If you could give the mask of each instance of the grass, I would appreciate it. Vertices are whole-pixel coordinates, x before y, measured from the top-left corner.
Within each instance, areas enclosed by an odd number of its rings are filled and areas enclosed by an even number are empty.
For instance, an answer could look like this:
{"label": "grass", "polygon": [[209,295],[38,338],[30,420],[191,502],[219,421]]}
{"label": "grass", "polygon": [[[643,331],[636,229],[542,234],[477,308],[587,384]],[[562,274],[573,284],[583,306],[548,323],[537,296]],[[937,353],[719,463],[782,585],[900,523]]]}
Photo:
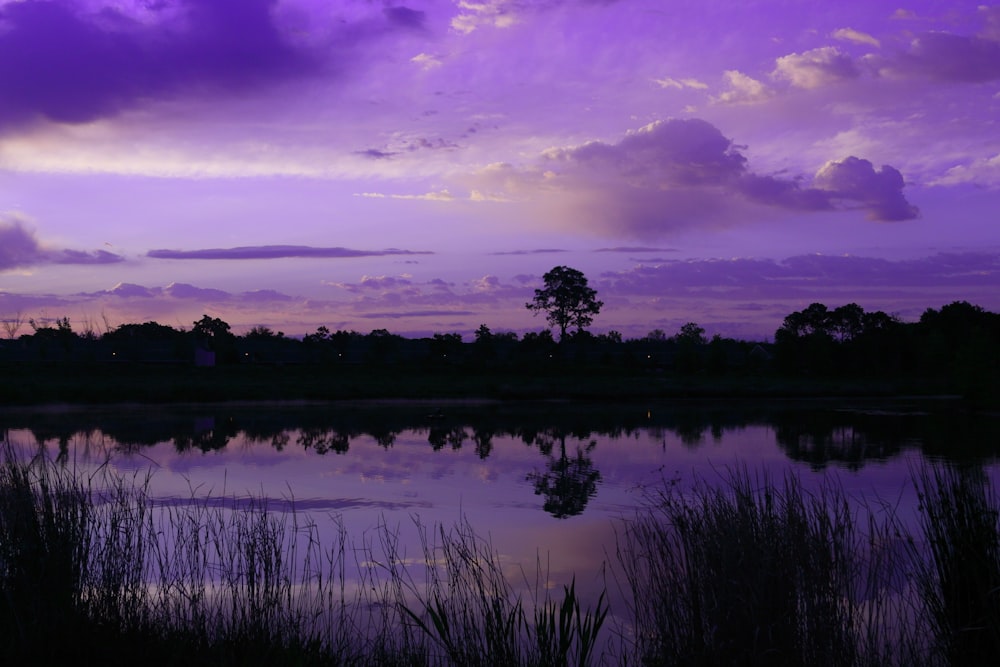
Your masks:
{"label": "grass", "polygon": [[778,481],[737,468],[712,485],[703,480],[688,490],[667,482],[621,533],[611,572],[626,590],[624,609],[611,610],[604,594],[589,603],[579,597],[574,581],[551,593],[539,578],[512,580],[499,553],[466,522],[450,528],[415,525],[422,543],[415,557],[404,553],[397,529],[385,525],[356,542],[338,523],[331,544],[322,544],[319,527],[296,512],[274,512],[260,499],[193,498],[183,505],[159,506],[147,495],[148,479],[116,477],[105,472],[89,477],[46,458],[28,459],[8,446],[0,462],[0,651],[10,664],[130,663],[139,658],[148,665],[607,665],[981,665],[1000,650],[1000,538],[997,501],[981,470],[934,466],[913,471],[914,483],[921,495],[920,533],[908,535],[890,508],[849,499],[833,485],[810,494],[793,475]]}
{"label": "grass", "polygon": [[754,479],[744,470],[732,473],[724,494],[702,483],[687,499],[672,489],[660,494],[653,513],[639,518],[625,536],[626,553],[622,555],[634,602],[639,652],[645,664],[672,665],[701,664],[785,664],[840,665],[856,664],[860,645],[854,633],[854,590],[858,545],[852,516],[844,499],[830,493],[808,498],[794,477],[786,478],[782,487],[766,479]]}
{"label": "grass", "polygon": [[990,488],[983,469],[964,467],[937,467],[918,471],[916,476],[921,505],[924,537],[927,546],[925,558],[920,560],[919,580],[937,647],[949,665],[990,664],[1000,653],[1000,524],[1000,502]]}

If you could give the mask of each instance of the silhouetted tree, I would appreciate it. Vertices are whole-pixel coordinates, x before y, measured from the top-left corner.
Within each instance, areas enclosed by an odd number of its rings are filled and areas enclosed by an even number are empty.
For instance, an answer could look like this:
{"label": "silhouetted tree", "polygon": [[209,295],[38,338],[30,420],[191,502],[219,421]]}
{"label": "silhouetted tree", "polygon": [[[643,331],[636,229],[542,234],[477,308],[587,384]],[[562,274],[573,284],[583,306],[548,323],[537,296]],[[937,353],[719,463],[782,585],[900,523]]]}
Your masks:
{"label": "silhouetted tree", "polygon": [[247,339],[262,339],[266,340],[284,337],[284,332],[279,331],[275,332],[267,326],[261,325],[257,325],[250,329],[244,336]]}
{"label": "silhouetted tree", "polygon": [[226,322],[219,318],[213,318],[206,314],[199,320],[194,322],[192,333],[198,343],[206,349],[216,353],[218,362],[233,362],[236,357],[236,336],[232,334],[230,325]]}
{"label": "silhouetted tree", "polygon": [[186,333],[175,328],[152,321],[136,324],[123,324],[103,334],[100,340],[112,358],[122,361],[154,360],[159,361],[178,361],[191,358],[191,341]]}
{"label": "silhouetted tree", "polygon": [[833,336],[841,342],[850,341],[861,335],[864,325],[864,311],[857,303],[851,303],[834,309],[829,316],[829,327]]}
{"label": "silhouetted tree", "polygon": [[518,349],[519,355],[523,361],[536,361],[551,355],[555,346],[555,342],[550,331],[546,329],[540,332],[528,332],[523,335],[521,340],[518,345]]}
{"label": "silhouetted tree", "polygon": [[15,315],[3,320],[0,324],[9,339],[13,340],[16,336],[18,331],[24,323],[24,316],[19,310]]}
{"label": "silhouetted tree", "polygon": [[706,345],[705,329],[693,322],[683,324],[678,334],[672,338],[676,345],[675,368],[682,373],[691,373],[697,370],[701,366],[702,348]]}
{"label": "silhouetted tree", "polygon": [[533,299],[525,306],[536,313],[545,312],[550,326],[558,327],[560,331],[560,341],[565,340],[567,329],[572,326],[581,331],[592,323],[594,316],[598,314],[604,303],[596,299],[596,290],[589,287],[585,275],[579,271],[565,266],[558,266],[543,275],[544,288],[536,289]]}
{"label": "silhouetted tree", "polygon": [[705,334],[705,329],[693,322],[689,322],[681,326],[679,333],[673,338],[677,342],[683,344],[704,345],[707,341]]}
{"label": "silhouetted tree", "polygon": [[444,334],[436,333],[430,341],[430,350],[432,358],[439,360],[444,360],[450,358],[453,360],[460,356],[462,349],[462,339],[460,334],[456,333],[450,333]]}

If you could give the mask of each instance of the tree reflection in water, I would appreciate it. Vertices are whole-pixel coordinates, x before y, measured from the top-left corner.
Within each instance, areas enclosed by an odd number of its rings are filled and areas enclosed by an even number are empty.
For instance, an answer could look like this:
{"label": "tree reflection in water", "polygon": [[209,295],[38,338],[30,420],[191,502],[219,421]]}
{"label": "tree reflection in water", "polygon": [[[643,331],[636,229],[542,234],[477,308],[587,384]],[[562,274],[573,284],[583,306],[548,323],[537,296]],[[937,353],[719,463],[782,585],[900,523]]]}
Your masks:
{"label": "tree reflection in water", "polygon": [[[946,401],[840,399],[826,402],[748,401],[696,401],[609,405],[586,403],[451,404],[428,415],[427,404],[363,405],[352,404],[233,406],[228,405],[130,406],[102,409],[0,409],[0,434],[27,428],[37,443],[50,443],[63,464],[79,454],[72,448],[94,449],[98,458],[110,451],[128,456],[168,442],[179,452],[220,452],[239,442],[268,446],[275,451],[304,450],[314,454],[345,454],[368,438],[387,451],[415,438],[430,445],[431,453],[460,451],[466,443],[480,462],[505,466],[509,441],[520,440],[543,456],[544,465],[533,457],[515,474],[520,483],[544,499],[545,512],[563,518],[583,513],[601,484],[611,485],[611,468],[603,476],[595,467],[607,461],[592,443],[625,438],[646,438],[672,457],[698,452],[712,441],[719,442],[746,429],[764,427],[786,458],[820,471],[829,466],[857,471],[873,461],[889,461],[916,449],[932,457],[993,462],[999,454],[1000,419],[962,409],[960,405]],[[668,451],[677,443],[685,454]]]}
{"label": "tree reflection in water", "polygon": [[[567,456],[565,434],[560,434],[559,439],[560,446],[558,458],[547,453],[549,458],[545,473],[534,472],[527,475],[527,480],[533,482],[535,494],[545,496],[543,510],[560,519],[581,514],[591,498],[595,495],[601,476],[588,455],[596,446],[596,441],[592,439],[585,448],[578,446],[573,458]],[[551,440],[547,449],[551,452]],[[539,443],[542,450],[546,449]]]}
{"label": "tree reflection in water", "polygon": [[298,442],[306,450],[312,450],[321,455],[332,451],[338,454],[345,454],[349,450],[351,434],[334,430],[330,430],[319,428],[308,428],[301,431]]}
{"label": "tree reflection in water", "polygon": [[434,451],[438,451],[448,445],[454,450],[459,450],[468,436],[463,426],[450,426],[448,427],[433,427],[429,429],[428,440]]}

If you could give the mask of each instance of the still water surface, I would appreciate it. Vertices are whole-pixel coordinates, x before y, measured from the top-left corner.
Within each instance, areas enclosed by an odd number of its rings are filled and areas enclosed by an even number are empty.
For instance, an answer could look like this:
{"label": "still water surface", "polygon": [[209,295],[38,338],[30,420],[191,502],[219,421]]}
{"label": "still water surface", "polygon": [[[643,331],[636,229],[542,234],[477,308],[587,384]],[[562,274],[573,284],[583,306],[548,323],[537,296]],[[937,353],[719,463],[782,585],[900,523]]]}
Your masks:
{"label": "still water surface", "polygon": [[551,582],[566,582],[575,572],[579,582],[595,581],[603,563],[614,559],[616,520],[635,514],[664,483],[684,488],[697,478],[722,481],[728,469],[739,465],[779,481],[788,472],[798,475],[807,490],[832,481],[854,498],[889,503],[909,524],[917,503],[910,478],[914,468],[931,459],[983,464],[995,481],[1000,450],[1000,418],[968,414],[947,401],[856,402],[675,402],[609,406],[592,404],[390,403],[147,407],[122,405],[113,409],[51,408],[0,412],[0,426],[8,441],[29,452],[41,452],[85,473],[105,467],[142,480],[149,472],[149,495],[160,505],[182,505],[212,498],[223,504],[263,498],[271,511],[297,510],[320,522],[335,516],[356,540],[384,525],[398,529],[405,549],[418,551],[413,523],[449,526],[466,519],[514,569],[546,562]]}

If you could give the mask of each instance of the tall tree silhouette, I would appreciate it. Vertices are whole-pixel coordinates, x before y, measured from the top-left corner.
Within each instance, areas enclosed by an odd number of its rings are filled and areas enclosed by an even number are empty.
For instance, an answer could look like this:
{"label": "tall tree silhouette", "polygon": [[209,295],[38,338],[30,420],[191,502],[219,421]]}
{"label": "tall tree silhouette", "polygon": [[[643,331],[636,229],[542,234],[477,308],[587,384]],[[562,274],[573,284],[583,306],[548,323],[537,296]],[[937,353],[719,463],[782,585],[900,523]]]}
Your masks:
{"label": "tall tree silhouette", "polygon": [[585,275],[579,271],[565,266],[558,266],[543,275],[544,288],[536,289],[532,300],[524,305],[535,313],[546,312],[548,325],[558,327],[560,331],[560,341],[565,340],[567,329],[571,326],[576,327],[579,332],[591,324],[594,316],[598,314],[604,303],[596,299],[596,290],[589,287]]}

